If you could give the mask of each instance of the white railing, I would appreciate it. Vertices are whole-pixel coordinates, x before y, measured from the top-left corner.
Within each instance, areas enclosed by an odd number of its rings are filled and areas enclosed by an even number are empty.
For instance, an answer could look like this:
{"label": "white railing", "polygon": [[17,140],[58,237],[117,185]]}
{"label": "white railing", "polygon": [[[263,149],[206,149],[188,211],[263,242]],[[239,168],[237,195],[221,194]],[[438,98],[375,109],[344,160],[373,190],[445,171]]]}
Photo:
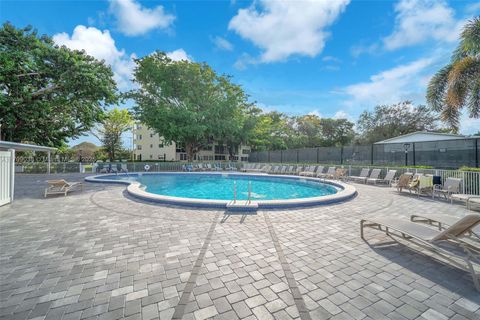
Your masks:
{"label": "white railing", "polygon": [[14,191],[14,175],[15,173],[14,168],[15,168],[14,164],[15,154],[13,150],[7,151],[0,151],[0,206],[7,204],[13,201]]}

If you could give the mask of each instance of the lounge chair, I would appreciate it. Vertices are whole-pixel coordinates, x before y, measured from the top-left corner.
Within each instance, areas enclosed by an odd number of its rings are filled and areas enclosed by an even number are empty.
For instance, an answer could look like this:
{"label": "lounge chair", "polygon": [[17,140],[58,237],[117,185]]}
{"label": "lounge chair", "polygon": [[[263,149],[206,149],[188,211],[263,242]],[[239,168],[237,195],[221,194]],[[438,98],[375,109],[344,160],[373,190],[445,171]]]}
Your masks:
{"label": "lounge chair", "polygon": [[[470,214],[458,220],[453,224],[444,230],[438,230],[406,220],[397,218],[383,217],[364,219],[360,220],[360,234],[362,239],[364,239],[364,228],[369,227],[383,231],[390,236],[395,236],[410,242],[420,247],[438,255],[451,263],[455,266],[471,273],[475,288],[480,291],[480,278],[475,269],[478,268],[480,261],[479,255],[480,251],[458,239],[466,233],[471,232],[474,227],[480,224],[480,214]],[[465,253],[461,252],[462,248]]]}
{"label": "lounge chair", "polygon": [[368,168],[363,168],[361,171],[359,176],[350,176],[349,179],[355,181],[366,181],[367,177],[368,179],[368,173],[369,175],[370,169]]}
{"label": "lounge chair", "polygon": [[[394,178],[396,173],[396,170],[389,170],[383,179],[377,178],[367,178],[366,183],[372,183],[376,185],[378,183],[385,183],[388,185],[390,185]],[[372,172],[373,174],[373,171]]]}
{"label": "lounge chair", "polygon": [[[413,222],[422,222],[432,224],[436,224],[439,230],[447,229],[445,227],[454,225],[461,218],[448,215],[444,214],[430,214],[426,213],[424,214],[415,214],[410,216],[410,220]],[[469,234],[478,241],[480,241],[480,224],[474,227],[473,227]]]}
{"label": "lounge chair", "polygon": [[227,168],[226,166],[225,170],[232,171],[236,171],[238,170],[236,166],[235,167],[232,163],[228,163]]}
{"label": "lounge chair", "polygon": [[299,175],[302,176],[312,175],[314,172],[316,168],[315,166],[310,166],[306,167],[305,171],[299,172]]}
{"label": "lounge chair", "polygon": [[217,163],[215,163],[214,166],[215,171],[221,171],[223,170],[221,164]]}
{"label": "lounge chair", "polygon": [[323,173],[323,171],[324,167],[322,166],[318,166],[318,167],[315,174],[316,177],[320,177]]}
{"label": "lounge chair", "polygon": [[467,209],[471,209],[472,204],[480,204],[480,195],[472,194],[454,194],[456,193],[452,194],[451,193],[450,198],[452,204],[454,200],[456,201],[460,201],[465,202]]}
{"label": "lounge chair", "polygon": [[282,166],[280,172],[282,174],[286,174],[287,168],[287,166]]}
{"label": "lounge chair", "polygon": [[280,166],[272,166],[270,170],[269,169],[269,173],[275,174],[277,171],[279,167]]}
{"label": "lounge chair", "polygon": [[324,169],[323,168],[322,166],[314,166],[314,170],[310,172],[308,172],[304,175],[306,176],[315,177],[317,174],[320,167],[320,171]]}
{"label": "lounge chair", "polygon": [[261,168],[259,172],[268,173],[270,172],[271,168],[271,166],[269,165],[267,165]]}
{"label": "lounge chair", "polygon": [[289,166],[286,173],[289,174],[294,174],[295,170],[294,168],[296,167],[292,165],[290,166]]}
{"label": "lounge chair", "polygon": [[403,173],[396,181],[392,181],[391,186],[396,188],[398,192],[402,192],[403,188],[408,189],[409,186],[412,179],[413,173]]}
{"label": "lounge chair", "polygon": [[250,163],[246,163],[246,165],[245,163],[241,169],[242,172],[247,172],[250,168],[251,170],[254,164]]}
{"label": "lounge chair", "polygon": [[339,168],[335,170],[335,172],[334,179],[339,180],[345,180],[347,178],[347,174],[348,170],[344,168]]}
{"label": "lounge chair", "polygon": [[120,163],[122,164],[117,164],[117,170],[122,173],[128,173],[128,168],[126,163]]}
{"label": "lounge chair", "polygon": [[304,166],[297,166],[294,173],[296,175],[300,175],[300,173],[304,171]]}
{"label": "lounge chair", "polygon": [[410,192],[414,191],[419,196],[424,193],[426,194],[427,193],[432,192],[433,186],[433,176],[429,175],[422,175],[418,176],[418,183],[417,183],[411,187],[409,189]]}
{"label": "lounge chair", "polygon": [[437,194],[440,198],[440,196],[444,196],[446,200],[450,200],[452,194],[455,194],[460,193],[461,180],[462,179],[449,177],[445,181],[443,186],[439,185],[435,185],[433,186],[432,199],[434,199]]}
{"label": "lounge chair", "polygon": [[320,174],[319,177],[327,179],[325,178],[333,178],[335,177],[336,169],[335,167],[329,167],[326,173]]}
{"label": "lounge chair", "polygon": [[80,182],[68,182],[63,179],[59,179],[61,180],[47,180],[48,186],[45,190],[44,195],[45,199],[48,195],[60,194],[64,194],[64,196],[67,196],[68,192],[73,191],[71,190],[80,187],[81,190],[83,190],[83,184]]}

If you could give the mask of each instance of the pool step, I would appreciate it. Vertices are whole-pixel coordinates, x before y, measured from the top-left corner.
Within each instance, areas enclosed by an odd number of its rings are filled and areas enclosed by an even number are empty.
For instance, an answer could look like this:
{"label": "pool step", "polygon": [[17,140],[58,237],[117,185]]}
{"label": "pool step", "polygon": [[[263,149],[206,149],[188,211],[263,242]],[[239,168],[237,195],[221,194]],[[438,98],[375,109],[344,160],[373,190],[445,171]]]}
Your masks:
{"label": "pool step", "polygon": [[245,200],[238,200],[234,202],[233,200],[226,205],[227,211],[257,211],[258,207],[258,203]]}

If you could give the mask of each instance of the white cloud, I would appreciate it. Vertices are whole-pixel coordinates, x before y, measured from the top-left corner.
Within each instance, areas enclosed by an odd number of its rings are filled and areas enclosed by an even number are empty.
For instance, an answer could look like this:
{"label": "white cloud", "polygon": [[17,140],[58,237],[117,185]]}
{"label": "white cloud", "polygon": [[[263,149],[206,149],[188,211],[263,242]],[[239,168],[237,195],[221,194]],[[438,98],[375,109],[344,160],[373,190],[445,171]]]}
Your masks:
{"label": "white cloud", "polygon": [[340,110],[336,112],[333,117],[335,119],[351,119],[351,116],[349,114],[342,110]]}
{"label": "white cloud", "polygon": [[116,18],[119,31],[129,36],[142,35],[154,29],[166,29],[172,24],[175,19],[174,15],[166,13],[163,6],[158,6],[152,9],[142,7],[141,5],[133,0],[111,0],[109,10]]}
{"label": "white cloud", "polygon": [[214,44],[218,49],[228,51],[232,51],[233,49],[233,45],[226,39],[222,37],[218,36],[215,37],[211,39]]}
{"label": "white cloud", "polygon": [[71,49],[79,50],[83,50],[88,54],[100,60],[104,60],[107,64],[111,66],[114,73],[114,78],[121,90],[129,87],[131,83],[130,80],[134,65],[133,58],[136,58],[135,54],[128,56],[123,49],[119,50],[116,46],[115,42],[108,30],[102,31],[94,27],[88,27],[81,25],[75,27],[71,36],[64,32],[56,34],[53,37],[54,42],[59,45],[63,45]]}
{"label": "white cloud", "polygon": [[406,99],[411,100],[419,100],[424,101],[425,89],[425,84],[424,77],[432,70],[428,69],[435,63],[435,58],[427,58],[414,61],[410,63],[398,66],[371,76],[369,81],[350,85],[344,88],[343,92],[352,98],[347,103],[347,105],[366,104],[371,105],[380,104],[395,103]]}
{"label": "white cloud", "polygon": [[171,52],[167,52],[166,55],[171,59],[175,61],[182,61],[180,60],[192,61],[193,59],[186,53],[184,49],[178,49]]}
{"label": "white cloud", "polygon": [[455,42],[460,34],[464,21],[457,21],[454,16],[454,10],[447,5],[444,1],[426,0],[401,0],[395,7],[396,17],[393,33],[383,39],[384,49],[392,50],[421,43],[429,39],[444,42]]}
{"label": "white cloud", "polygon": [[[323,49],[329,33],[325,29],[332,24],[343,11],[350,0],[310,1],[278,1],[260,0],[246,9],[240,9],[236,16],[232,18],[229,24],[229,29],[234,31],[244,38],[251,41],[263,50],[260,58],[260,62],[272,62],[285,60],[292,55],[299,55],[313,57],[320,53]],[[257,2],[261,8],[256,7]]]}

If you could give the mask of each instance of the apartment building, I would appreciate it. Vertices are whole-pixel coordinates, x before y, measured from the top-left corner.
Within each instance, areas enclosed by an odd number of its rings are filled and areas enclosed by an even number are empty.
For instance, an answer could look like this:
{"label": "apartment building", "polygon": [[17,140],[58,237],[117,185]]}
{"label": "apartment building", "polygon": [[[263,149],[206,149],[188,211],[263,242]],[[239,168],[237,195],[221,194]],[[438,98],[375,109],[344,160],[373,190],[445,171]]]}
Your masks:
{"label": "apartment building", "polygon": [[[161,136],[151,130],[146,126],[142,124],[137,124],[134,127],[133,134],[134,154],[136,160],[180,161],[187,161],[187,155],[185,150],[182,146],[175,143],[167,144]],[[229,159],[229,153],[227,147],[224,145],[213,142],[207,146],[196,154],[194,160],[201,161],[226,161],[230,160],[239,161],[248,161],[250,151],[250,147],[241,145],[235,153],[235,159]]]}

